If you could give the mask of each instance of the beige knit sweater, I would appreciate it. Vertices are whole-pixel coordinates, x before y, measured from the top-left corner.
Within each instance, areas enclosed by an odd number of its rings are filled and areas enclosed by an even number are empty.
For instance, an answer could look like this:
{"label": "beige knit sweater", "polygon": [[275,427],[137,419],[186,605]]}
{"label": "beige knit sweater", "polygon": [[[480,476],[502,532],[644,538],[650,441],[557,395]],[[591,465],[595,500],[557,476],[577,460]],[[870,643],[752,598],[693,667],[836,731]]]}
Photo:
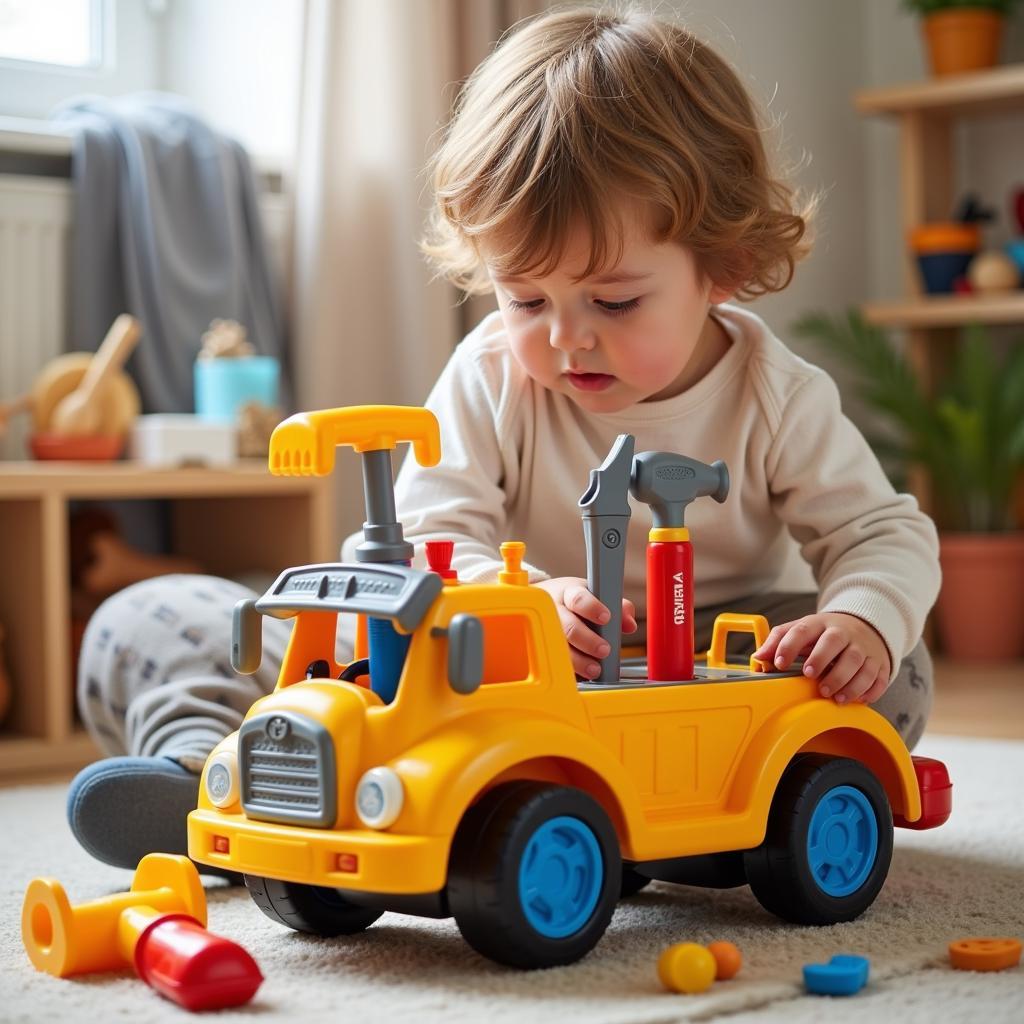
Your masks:
{"label": "beige knit sweater", "polygon": [[[676,452],[709,463],[724,458],[731,476],[731,493],[722,506],[705,497],[690,504],[686,517],[695,554],[695,602],[698,608],[774,589],[785,562],[787,529],[796,540],[819,585],[819,610],[849,612],[873,624],[888,645],[894,670],[918,640],[939,586],[936,531],[913,497],[895,492],[862,435],[841,411],[838,390],[829,375],[790,352],[754,313],[724,304],[713,311],[731,338],[730,350],[706,376],[684,393],[663,401],[642,403],[616,414],[593,414],[531,380],[511,356],[499,315],[488,316],[457,348],[426,402],[441,422],[442,460],[436,468],[421,468],[409,453],[396,480],[396,501],[407,538],[417,545],[416,565],[423,565],[422,542],[443,537],[457,541],[453,563],[463,581],[493,581],[501,564],[497,548],[503,540],[525,540],[532,582],[556,576],[586,576],[585,546],[578,502],[588,483],[590,469],[601,464],[619,433],[635,434],[637,449]],[[645,615],[645,550],[651,510],[632,499],[623,593],[636,603],[641,633],[628,636],[629,644],[642,640]],[[358,535],[346,540],[343,557],[350,560]]]}

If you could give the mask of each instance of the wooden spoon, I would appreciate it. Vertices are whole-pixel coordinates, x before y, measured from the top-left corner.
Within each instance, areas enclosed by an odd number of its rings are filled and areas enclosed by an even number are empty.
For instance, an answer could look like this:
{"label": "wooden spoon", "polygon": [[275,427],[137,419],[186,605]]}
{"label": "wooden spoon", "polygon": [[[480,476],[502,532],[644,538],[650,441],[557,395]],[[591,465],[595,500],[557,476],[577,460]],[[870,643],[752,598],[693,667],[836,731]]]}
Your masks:
{"label": "wooden spoon", "polygon": [[82,381],[76,389],[61,400],[54,410],[49,427],[49,433],[67,436],[82,436],[96,433],[100,423],[101,409],[96,396],[103,384],[120,369],[137,342],[141,332],[141,326],[137,320],[128,314],[122,314],[115,319],[97,352],[91,360]]}

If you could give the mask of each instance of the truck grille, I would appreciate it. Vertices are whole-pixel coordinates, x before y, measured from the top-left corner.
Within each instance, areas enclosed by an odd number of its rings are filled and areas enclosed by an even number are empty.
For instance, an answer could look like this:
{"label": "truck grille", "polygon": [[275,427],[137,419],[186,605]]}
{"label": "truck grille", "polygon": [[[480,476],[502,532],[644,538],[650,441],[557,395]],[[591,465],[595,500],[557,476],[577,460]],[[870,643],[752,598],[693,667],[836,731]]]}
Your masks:
{"label": "truck grille", "polygon": [[241,780],[241,802],[247,816],[253,819],[326,828],[334,824],[337,808],[335,759],[333,743],[326,729],[317,722],[292,712],[272,712],[244,721],[239,733],[239,760]]}

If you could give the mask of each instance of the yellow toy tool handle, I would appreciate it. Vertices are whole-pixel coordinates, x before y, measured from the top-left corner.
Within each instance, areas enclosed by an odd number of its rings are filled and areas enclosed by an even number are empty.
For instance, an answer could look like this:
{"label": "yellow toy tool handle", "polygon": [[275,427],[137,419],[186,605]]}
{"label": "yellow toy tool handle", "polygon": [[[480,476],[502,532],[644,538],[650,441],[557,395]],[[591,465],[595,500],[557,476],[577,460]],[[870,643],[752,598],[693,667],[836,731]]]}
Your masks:
{"label": "yellow toy tool handle", "polygon": [[[735,632],[751,633],[754,637],[756,648],[760,647],[766,640],[770,630],[769,622],[764,616],[755,614],[724,613],[717,616],[714,625],[711,645],[707,655],[707,667],[712,668],[727,668],[727,642],[729,634]],[[755,672],[764,670],[760,662],[751,657],[750,662],[750,670]]]}
{"label": "yellow toy tool handle", "polygon": [[358,453],[392,449],[399,443],[411,442],[418,463],[428,467],[437,465],[441,455],[439,423],[433,413],[424,408],[399,406],[371,405],[322,410],[295,414],[278,425],[271,436],[268,463],[273,475],[327,475],[333,470],[336,448],[341,445],[352,446]]}

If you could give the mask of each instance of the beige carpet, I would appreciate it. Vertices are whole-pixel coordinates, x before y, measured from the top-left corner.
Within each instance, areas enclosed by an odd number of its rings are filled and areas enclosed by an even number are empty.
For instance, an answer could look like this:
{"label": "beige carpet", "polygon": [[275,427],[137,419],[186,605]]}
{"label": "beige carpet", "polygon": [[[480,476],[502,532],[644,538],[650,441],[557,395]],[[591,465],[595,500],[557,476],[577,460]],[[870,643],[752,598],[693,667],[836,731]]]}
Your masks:
{"label": "beige carpet", "polygon": [[[621,905],[605,938],[588,958],[573,967],[525,974],[501,969],[480,958],[464,944],[453,923],[386,915],[363,936],[329,941],[298,935],[273,924],[256,909],[243,889],[210,888],[210,928],[240,941],[254,955],[267,979],[252,1005],[229,1013],[238,1020],[436,1023],[557,1021],[561,1024],[666,1024],[671,1021],[820,1021],[995,1022],[1024,1020],[1024,967],[992,975],[951,971],[944,955],[948,940],[978,934],[1024,935],[1024,743],[927,737],[919,752],[945,759],[954,779],[956,808],[950,822],[939,830],[917,834],[899,830],[890,877],[873,909],[856,923],[819,929],[785,926],[762,911],[746,888],[721,893],[658,884]],[[0,886],[0,1021],[164,1022],[188,1020],[188,1014],[149,991],[128,972],[61,980],[33,971],[20,943],[19,915],[24,888],[33,875],[51,875],[62,880],[73,903],[127,887],[131,875],[93,862],[76,848],[63,819],[63,786],[0,790],[0,842],[5,868]],[[654,972],[658,952],[673,941],[728,939],[740,946],[746,962],[739,976],[698,997],[662,992]],[[871,982],[857,998],[825,1000],[803,994],[800,966],[841,952],[862,954],[871,958]]]}

